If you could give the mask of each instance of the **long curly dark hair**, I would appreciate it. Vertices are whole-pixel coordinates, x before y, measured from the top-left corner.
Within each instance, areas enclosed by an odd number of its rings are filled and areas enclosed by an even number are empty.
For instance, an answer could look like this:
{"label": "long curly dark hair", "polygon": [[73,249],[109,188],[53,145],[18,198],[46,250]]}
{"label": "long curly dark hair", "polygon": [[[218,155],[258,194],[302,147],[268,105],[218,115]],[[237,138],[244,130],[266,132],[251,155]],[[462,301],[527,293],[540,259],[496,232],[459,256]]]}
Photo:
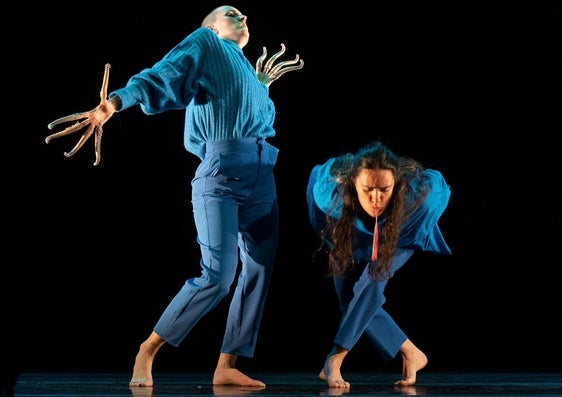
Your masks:
{"label": "long curly dark hair", "polygon": [[[337,158],[332,167],[331,171],[338,185],[338,189],[342,199],[341,217],[336,219],[327,215],[327,225],[321,233],[322,239],[322,245],[320,249],[326,248],[326,238],[333,244],[328,251],[328,275],[336,275],[342,277],[356,266],[353,253],[356,242],[356,232],[355,222],[357,218],[365,219],[365,213],[360,204],[355,186],[357,177],[360,171],[364,169],[375,170],[390,170],[394,177],[395,184],[392,196],[384,213],[385,221],[380,227],[380,236],[377,262],[370,263],[369,273],[374,277],[380,279],[388,278],[392,258],[395,253],[403,223],[425,198],[427,193],[422,182],[423,165],[410,157],[399,156],[378,140],[363,147],[355,154],[345,154]],[[419,183],[415,183],[417,178]]]}

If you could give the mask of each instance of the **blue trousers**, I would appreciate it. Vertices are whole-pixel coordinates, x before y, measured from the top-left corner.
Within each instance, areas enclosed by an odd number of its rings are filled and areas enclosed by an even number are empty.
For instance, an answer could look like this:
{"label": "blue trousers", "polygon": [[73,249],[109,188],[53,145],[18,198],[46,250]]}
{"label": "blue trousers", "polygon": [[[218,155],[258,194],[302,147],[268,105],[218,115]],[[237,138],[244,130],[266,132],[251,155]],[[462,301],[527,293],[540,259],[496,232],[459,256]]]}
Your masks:
{"label": "blue trousers", "polygon": [[194,217],[201,254],[200,262],[201,272],[199,276],[188,279],[166,308],[154,328],[155,332],[171,345],[178,346],[203,316],[216,307],[219,302],[229,294],[241,262],[241,267],[229,309],[221,352],[248,357],[253,356],[272,273],[279,235],[279,219],[277,195],[273,170],[277,160],[278,149],[268,143],[264,139],[249,138],[243,139],[206,143],[206,153],[192,180],[192,202]]}
{"label": "blue trousers", "polygon": [[[369,266],[365,264],[363,268],[345,278],[333,277],[336,292],[339,300],[342,316],[334,343],[348,350],[352,349],[362,335],[365,334],[378,350],[383,358],[388,360],[396,356],[402,344],[408,338],[386,311],[382,307],[386,300],[384,293],[388,280],[375,280],[368,274]],[[413,255],[414,250],[398,248],[391,264],[390,270],[391,276]]]}

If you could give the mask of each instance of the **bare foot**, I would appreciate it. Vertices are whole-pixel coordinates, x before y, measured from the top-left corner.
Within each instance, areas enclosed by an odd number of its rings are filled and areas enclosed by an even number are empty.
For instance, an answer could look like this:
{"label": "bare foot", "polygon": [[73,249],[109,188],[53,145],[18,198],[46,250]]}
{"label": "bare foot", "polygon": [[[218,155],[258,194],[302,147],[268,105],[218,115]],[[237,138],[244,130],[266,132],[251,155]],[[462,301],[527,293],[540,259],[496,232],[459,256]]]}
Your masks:
{"label": "bare foot", "polygon": [[426,355],[408,340],[404,345],[405,345],[409,342],[408,346],[400,351],[403,359],[402,372],[402,379],[394,383],[397,386],[413,386],[416,382],[416,376],[417,372],[425,367],[428,362]]}
{"label": "bare foot", "polygon": [[350,388],[350,383],[344,380],[340,372],[339,368],[333,368],[327,361],[319,376],[319,378],[327,382],[328,386],[331,388]]}
{"label": "bare foot", "polygon": [[217,368],[214,373],[213,382],[213,386],[232,386],[255,387],[266,387],[265,383],[251,378],[235,368]]}
{"label": "bare foot", "polygon": [[326,360],[323,368],[319,375],[319,378],[327,382],[328,386],[331,388],[350,388],[350,383],[344,380],[341,374],[341,366],[345,357],[349,351],[341,347],[342,346],[335,345]]}
{"label": "bare foot", "polygon": [[132,377],[129,384],[130,387],[153,387],[152,368],[154,358],[158,350],[167,342],[153,331],[145,341],[140,345],[139,350],[135,358],[135,362]]}
{"label": "bare foot", "polygon": [[130,387],[153,387],[153,380],[151,370],[154,357],[141,348],[137,354],[133,370],[133,374],[129,384]]}

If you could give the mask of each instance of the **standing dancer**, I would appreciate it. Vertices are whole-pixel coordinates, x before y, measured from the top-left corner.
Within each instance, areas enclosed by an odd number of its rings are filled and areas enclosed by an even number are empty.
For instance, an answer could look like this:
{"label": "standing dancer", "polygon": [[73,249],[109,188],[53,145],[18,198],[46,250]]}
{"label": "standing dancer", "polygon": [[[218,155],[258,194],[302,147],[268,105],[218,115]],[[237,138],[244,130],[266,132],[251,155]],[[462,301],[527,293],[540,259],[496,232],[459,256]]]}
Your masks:
{"label": "standing dancer", "polygon": [[279,150],[266,140],[274,135],[275,106],[269,95],[270,84],[289,71],[301,69],[304,64],[297,54],[296,59],[273,64],[286,51],[284,46],[265,63],[266,49],[253,67],[241,51],[249,40],[247,17],[234,7],[226,5],[215,9],[204,18],[201,26],[185,38],[154,65],[131,77],[125,87],[115,90],[107,98],[108,64],[101,90],[101,103],[91,111],[63,117],[50,124],[49,128],[69,121],[84,120],[47,137],[47,141],[87,128],[79,142],[66,156],[73,156],[91,135],[95,136],[96,165],[100,163],[102,127],[115,113],[137,105],[148,115],[185,108],[184,144],[187,151],[199,157],[201,161],[191,182],[193,211],[201,253],[201,275],[188,279],[164,311],[148,337],[139,347],[130,382],[131,387],[153,387],[152,365],[157,352],[165,343],[177,347],[199,321],[228,295],[235,278],[239,261],[242,265],[230,306],[223,342],[212,381],[214,385],[228,385],[264,387],[263,381],[253,379],[236,368],[238,356],[253,357],[273,267],[278,241],[279,217],[274,171]]}

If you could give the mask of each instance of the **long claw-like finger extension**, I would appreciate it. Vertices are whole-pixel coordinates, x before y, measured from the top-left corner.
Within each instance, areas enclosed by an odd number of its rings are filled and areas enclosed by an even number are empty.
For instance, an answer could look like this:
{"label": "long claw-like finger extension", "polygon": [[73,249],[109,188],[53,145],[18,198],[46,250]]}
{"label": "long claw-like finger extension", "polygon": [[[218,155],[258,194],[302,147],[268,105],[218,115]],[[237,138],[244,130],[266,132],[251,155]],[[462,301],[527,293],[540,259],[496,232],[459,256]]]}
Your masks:
{"label": "long claw-like finger extension", "polygon": [[107,96],[108,85],[109,77],[109,73],[111,66],[108,62],[105,65],[103,81],[102,82],[102,86],[100,92],[100,98],[104,101],[106,100]]}
{"label": "long claw-like finger extension", "polygon": [[267,55],[267,50],[265,46],[263,48],[263,54],[257,59],[256,64],[256,71],[258,72],[262,71],[263,63],[263,62]]}
{"label": "long claw-like finger extension", "polygon": [[[288,71],[297,70],[301,69],[304,65],[304,61],[302,60],[301,59],[299,63],[299,55],[297,54],[295,59],[290,61],[284,61],[275,66],[271,71],[271,73],[276,74],[282,69],[284,68],[283,72],[277,76],[280,76]],[[298,63],[300,64],[296,66],[286,66],[289,65],[293,65],[297,64]]]}
{"label": "long claw-like finger extension", "polygon": [[60,124],[68,122],[82,119],[87,118],[89,113],[91,113],[91,111],[87,112],[82,112],[69,115],[60,118],[48,124],[48,129],[52,130],[54,127]]}
{"label": "long claw-like finger extension", "polygon": [[50,135],[45,138],[45,141],[47,144],[53,139],[68,135],[72,133],[81,129],[90,124],[89,118],[81,122],[78,122],[70,126],[63,130],[56,133]]}
{"label": "long claw-like finger extension", "polygon": [[73,149],[69,152],[65,152],[64,154],[67,158],[72,156],[79,150],[92,134],[96,126],[92,125],[91,124],[81,137],[80,139]]}
{"label": "long claw-like finger extension", "polygon": [[277,72],[276,71],[275,77],[278,78],[288,72],[296,70],[302,69],[304,65],[304,61],[301,60],[298,66],[290,66],[283,69]]}
{"label": "long claw-like finger extension", "polygon": [[266,63],[264,68],[264,72],[268,74],[274,62],[284,53],[285,53],[285,46],[282,42],[281,45],[281,50],[273,55],[271,57]]}
{"label": "long claw-like finger extension", "polygon": [[103,132],[103,128],[101,127],[97,127],[94,132],[95,140],[95,154],[96,158],[94,164],[92,165],[96,166],[100,163],[101,159],[101,140]]}
{"label": "long claw-like finger extension", "polygon": [[[103,128],[100,126],[94,128],[95,150],[95,161],[93,165],[96,166],[100,163],[101,159],[101,140],[103,132]],[[107,94],[108,88],[109,74],[111,66],[109,63],[105,63],[104,75],[102,85],[100,92],[100,97],[103,104],[107,99]]]}
{"label": "long claw-like finger extension", "polygon": [[[90,116],[98,109],[97,107],[87,112],[77,113],[62,117],[52,122],[48,125],[48,129],[52,129],[56,126],[63,123],[72,121],[81,120],[59,132],[47,136],[45,140],[47,144],[53,139],[64,136],[88,127],[72,150],[63,154],[67,157],[70,157],[80,150],[84,144],[94,133],[95,137],[95,151],[96,159],[93,166],[99,165],[101,158],[101,147],[102,127],[91,124]],[[105,104],[107,101],[107,95],[110,65],[108,62],[105,66],[102,84],[100,92],[101,102],[100,106]]]}
{"label": "long claw-like finger extension", "polygon": [[302,60],[300,60],[299,65],[295,66],[291,66],[284,69],[283,69],[279,75],[280,76],[290,71],[299,70],[303,68],[304,66],[304,61]]}

